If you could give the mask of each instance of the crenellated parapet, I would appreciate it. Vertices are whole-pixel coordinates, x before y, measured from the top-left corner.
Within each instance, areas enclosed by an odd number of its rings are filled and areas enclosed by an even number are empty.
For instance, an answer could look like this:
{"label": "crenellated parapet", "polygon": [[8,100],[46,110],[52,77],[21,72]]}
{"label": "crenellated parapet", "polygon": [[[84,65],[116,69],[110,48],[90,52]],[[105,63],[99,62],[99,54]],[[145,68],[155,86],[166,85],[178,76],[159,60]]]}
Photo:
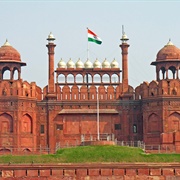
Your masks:
{"label": "crenellated parapet", "polygon": [[33,99],[42,100],[42,95],[41,88],[37,86],[35,82],[29,83],[27,81],[17,80],[12,82],[7,80],[5,80],[0,82],[0,99],[15,97],[18,98],[29,98]]}
{"label": "crenellated parapet", "polygon": [[172,80],[166,80],[154,81],[154,80],[149,83],[147,82],[143,82],[140,86],[136,87],[135,92],[135,99],[140,99],[151,98],[163,96],[166,97],[172,96],[173,97],[180,96],[180,81],[175,79],[170,79]]}

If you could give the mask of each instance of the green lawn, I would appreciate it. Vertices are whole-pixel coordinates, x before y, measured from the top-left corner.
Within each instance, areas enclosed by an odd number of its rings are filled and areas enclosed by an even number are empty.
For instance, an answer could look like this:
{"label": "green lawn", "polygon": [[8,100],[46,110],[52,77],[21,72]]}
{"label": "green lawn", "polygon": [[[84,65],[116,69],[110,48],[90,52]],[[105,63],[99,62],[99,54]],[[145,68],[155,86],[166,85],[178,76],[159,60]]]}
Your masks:
{"label": "green lawn", "polygon": [[128,147],[116,146],[79,146],[81,147],[67,148],[58,150],[56,154],[46,155],[28,155],[24,156],[4,155],[0,156],[0,164],[3,163],[9,163],[7,162],[16,163],[31,163],[32,161],[35,163],[72,163],[105,162],[180,162],[180,154],[145,154],[141,149],[137,148]]}

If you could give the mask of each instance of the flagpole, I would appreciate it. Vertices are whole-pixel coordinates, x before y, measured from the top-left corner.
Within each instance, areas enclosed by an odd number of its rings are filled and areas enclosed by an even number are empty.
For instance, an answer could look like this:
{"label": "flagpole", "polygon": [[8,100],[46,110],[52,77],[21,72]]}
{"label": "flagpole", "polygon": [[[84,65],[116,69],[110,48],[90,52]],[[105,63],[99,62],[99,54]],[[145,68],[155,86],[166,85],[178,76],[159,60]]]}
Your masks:
{"label": "flagpole", "polygon": [[[89,59],[89,41],[87,41],[87,59]],[[88,28],[87,29],[88,31]],[[87,34],[88,36],[88,33]],[[87,38],[88,40],[88,37]]]}
{"label": "flagpole", "polygon": [[99,141],[100,140],[99,133],[99,96],[98,95],[99,93],[97,89],[97,140]]}

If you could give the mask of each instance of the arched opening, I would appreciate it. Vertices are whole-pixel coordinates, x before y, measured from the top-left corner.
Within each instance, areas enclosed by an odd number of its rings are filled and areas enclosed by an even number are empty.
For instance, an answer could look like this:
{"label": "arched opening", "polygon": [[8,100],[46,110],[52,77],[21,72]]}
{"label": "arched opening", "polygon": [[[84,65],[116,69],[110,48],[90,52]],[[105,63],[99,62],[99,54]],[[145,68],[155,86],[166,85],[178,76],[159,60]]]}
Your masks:
{"label": "arched opening", "polygon": [[[111,82],[114,83],[119,83],[119,78],[117,74],[113,74],[111,77]],[[118,85],[113,85],[114,89],[115,90],[117,86]]]}
{"label": "arched opening", "polygon": [[157,115],[153,113],[153,114],[150,115],[148,119],[148,127],[147,125],[148,129],[148,132],[151,133],[159,133],[160,131],[160,123],[158,115]]}
{"label": "arched opening", "polygon": [[0,154],[10,154],[11,152],[11,150],[4,147],[5,148],[0,149]]}
{"label": "arched opening", "polygon": [[159,78],[160,80],[165,79],[165,68],[163,67],[162,66],[159,72]]}
{"label": "arched opening", "polygon": [[61,74],[59,75],[58,76],[58,83],[65,83],[65,75]]}
{"label": "arched opening", "polygon": [[13,74],[13,78],[14,80],[18,80],[18,75],[19,73],[17,69],[14,69]]}
{"label": "arched opening", "polygon": [[102,82],[105,83],[110,83],[110,76],[108,74],[104,74],[102,77]]}
{"label": "arched opening", "polygon": [[180,129],[180,114],[175,112],[176,113],[173,113],[169,116],[167,120],[168,126],[167,127],[168,129],[167,130],[168,132],[179,131]]}
{"label": "arched opening", "polygon": [[22,151],[27,153],[31,152],[30,149],[26,148]]}
{"label": "arched opening", "polygon": [[3,80],[10,80],[11,79],[10,70],[8,67],[4,67],[6,68],[3,68],[2,75]]}
{"label": "arched opening", "polygon": [[99,74],[95,74],[93,78],[94,83],[101,83],[101,76]]}
{"label": "arched opening", "polygon": [[72,74],[68,74],[67,77],[67,83],[74,83],[74,76]]}
{"label": "arched opening", "polygon": [[21,127],[21,131],[24,133],[32,133],[32,121],[31,117],[27,114],[25,114],[22,118],[21,124],[22,122]]}
{"label": "arched opening", "polygon": [[175,79],[176,77],[175,78],[176,68],[174,66],[170,66],[168,70],[168,79]]}
{"label": "arched opening", "polygon": [[75,77],[76,81],[76,83],[83,83],[83,76],[81,74],[77,74]]}
{"label": "arched opening", "polygon": [[119,78],[117,74],[113,74],[111,77],[111,82],[114,83],[119,83]]}
{"label": "arched opening", "polygon": [[84,82],[90,84],[88,83],[92,83],[92,75],[87,73],[84,77]]}
{"label": "arched opening", "polygon": [[1,131],[0,132],[3,133],[12,133],[13,131],[13,120],[11,116],[5,113],[1,115],[0,116],[0,129]]}

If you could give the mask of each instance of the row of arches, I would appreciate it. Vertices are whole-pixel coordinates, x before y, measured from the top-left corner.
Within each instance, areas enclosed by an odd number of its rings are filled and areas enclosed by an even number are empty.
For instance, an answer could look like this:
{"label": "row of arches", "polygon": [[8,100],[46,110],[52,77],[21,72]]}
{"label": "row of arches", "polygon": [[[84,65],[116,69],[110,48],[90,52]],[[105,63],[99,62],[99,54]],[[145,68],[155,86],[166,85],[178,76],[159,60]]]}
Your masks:
{"label": "row of arches", "polygon": [[20,79],[21,73],[19,69],[15,67],[14,68],[6,67],[8,66],[4,67],[3,66],[1,78],[3,80],[16,80]]}
{"label": "row of arches", "polygon": [[75,74],[77,75],[70,74],[64,75],[66,74],[59,74],[57,77],[57,83],[119,83],[120,81],[120,76],[119,74],[115,74],[109,75],[111,74],[106,74],[106,73],[102,75],[100,74],[95,74],[93,75],[89,73],[83,75],[81,74]]}
{"label": "row of arches", "polygon": [[[15,150],[11,148],[7,148],[3,147],[4,148],[0,148],[0,154],[11,154],[13,150],[14,151]],[[18,152],[21,151],[26,154],[27,153],[28,153],[32,152],[31,148],[22,148],[22,151],[19,147]]]}
{"label": "row of arches", "polygon": [[179,79],[180,77],[180,73],[179,69],[180,69],[178,65],[178,67],[171,65],[167,66],[169,67],[163,66],[157,66],[156,71],[157,80],[168,79]]}
{"label": "row of arches", "polygon": [[[15,131],[14,126],[14,121],[12,116],[6,113],[4,113],[0,115],[0,126],[1,130],[0,132],[1,134],[8,133],[13,133]],[[21,119],[20,124],[21,127],[19,128],[22,133],[32,133],[33,128],[33,124],[31,116],[27,114],[23,115]]]}
{"label": "row of arches", "polygon": [[[162,132],[162,123],[161,119],[157,114],[153,113],[148,117],[148,119],[147,130],[148,133],[158,133]],[[166,118],[168,119],[165,119],[166,123],[167,124],[166,129],[163,129],[167,132],[169,132],[180,131],[180,114],[176,112],[175,112],[171,114]]]}

